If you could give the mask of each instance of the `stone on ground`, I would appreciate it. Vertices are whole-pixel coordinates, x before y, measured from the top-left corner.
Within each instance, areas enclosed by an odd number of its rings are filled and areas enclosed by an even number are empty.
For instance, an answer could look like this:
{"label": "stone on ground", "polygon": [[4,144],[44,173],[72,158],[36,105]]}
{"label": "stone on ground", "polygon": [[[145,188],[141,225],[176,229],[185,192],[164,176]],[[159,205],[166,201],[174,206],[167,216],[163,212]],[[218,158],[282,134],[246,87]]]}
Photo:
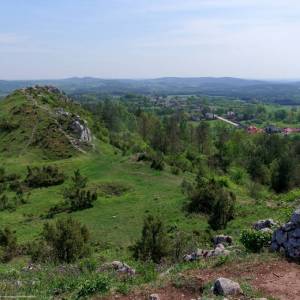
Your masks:
{"label": "stone on ground", "polygon": [[213,292],[217,295],[226,296],[234,296],[239,295],[243,293],[241,288],[240,287],[239,283],[233,281],[229,279],[221,277],[215,281],[213,288]]}

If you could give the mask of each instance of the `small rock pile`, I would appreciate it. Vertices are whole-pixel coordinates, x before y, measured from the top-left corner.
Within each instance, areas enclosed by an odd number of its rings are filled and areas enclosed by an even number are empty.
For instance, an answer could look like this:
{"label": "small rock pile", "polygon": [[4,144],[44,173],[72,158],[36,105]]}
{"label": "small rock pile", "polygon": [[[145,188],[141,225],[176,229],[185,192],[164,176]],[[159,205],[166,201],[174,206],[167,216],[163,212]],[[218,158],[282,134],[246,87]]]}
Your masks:
{"label": "small rock pile", "polygon": [[187,254],[182,258],[186,261],[190,261],[189,262],[197,260],[201,258],[215,257],[218,256],[226,256],[230,254],[230,251],[225,249],[224,245],[222,244],[217,244],[214,250],[207,250],[197,249],[196,251],[189,254]]}
{"label": "small rock pile", "polygon": [[273,232],[272,228],[273,228],[279,225],[272,219],[268,219],[264,220],[260,220],[256,222],[253,224],[253,228],[258,231],[269,232]]}
{"label": "small rock pile", "polygon": [[107,263],[101,266],[98,270],[98,272],[102,272],[103,270],[112,269],[116,271],[116,272],[123,273],[129,275],[135,275],[136,271],[136,270],[132,268],[128,265],[125,263],[118,261],[114,261],[110,263]]}
{"label": "small rock pile", "polygon": [[214,237],[213,240],[214,245],[217,246],[219,244],[223,244],[224,246],[228,245],[232,245],[233,241],[233,238],[231,236],[223,235],[218,235]]}
{"label": "small rock pile", "polygon": [[295,259],[300,259],[300,207],[292,215],[290,221],[274,231],[271,245],[271,249],[275,251],[279,251],[284,253],[287,257]]}

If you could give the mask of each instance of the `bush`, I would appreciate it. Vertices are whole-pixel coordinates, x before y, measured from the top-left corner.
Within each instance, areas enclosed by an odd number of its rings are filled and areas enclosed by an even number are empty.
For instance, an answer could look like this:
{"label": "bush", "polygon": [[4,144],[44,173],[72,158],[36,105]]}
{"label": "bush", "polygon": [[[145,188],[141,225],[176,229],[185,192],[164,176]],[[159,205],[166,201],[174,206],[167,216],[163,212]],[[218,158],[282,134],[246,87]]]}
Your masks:
{"label": "bush", "polygon": [[163,160],[163,155],[156,155],[156,156],[152,158],[151,166],[149,166],[153,169],[161,171],[164,170],[165,166],[165,164]]}
{"label": "bush", "polygon": [[175,227],[174,229],[169,230],[170,238],[170,258],[171,256],[173,262],[177,262],[181,261],[184,255],[184,254],[192,252],[196,248],[197,248],[199,240],[199,236],[196,236],[196,234],[188,233],[179,230]]}
{"label": "bush", "polygon": [[0,211],[10,210],[12,211],[16,209],[17,205],[16,198],[10,199],[5,195],[2,195],[0,198]]}
{"label": "bush", "polygon": [[179,175],[181,171],[181,169],[175,166],[172,166],[171,169],[171,173],[174,175]]}
{"label": "bush", "polygon": [[47,187],[61,184],[64,182],[65,178],[64,174],[58,170],[58,168],[54,166],[43,166],[42,168],[36,167],[31,168],[28,165],[27,170],[27,175],[25,180],[25,184],[29,187],[35,188],[42,187]]}
{"label": "bush", "polygon": [[267,232],[259,231],[253,229],[250,229],[242,231],[240,239],[241,243],[245,246],[246,249],[252,252],[259,252],[264,248],[269,246],[272,238],[272,234],[271,232]]}
{"label": "bush", "polygon": [[72,177],[72,183],[71,187],[65,190],[64,194],[65,204],[73,211],[81,210],[92,207],[92,203],[97,200],[97,193],[94,191],[90,191],[92,190],[85,189],[87,182],[87,177],[85,177],[81,175],[79,170],[74,171],[74,177]]}
{"label": "bush", "polygon": [[11,260],[14,256],[16,256],[18,248],[17,243],[17,239],[15,233],[8,228],[4,228],[6,229],[0,231],[0,245],[2,249],[1,257],[2,262],[7,262]]}
{"label": "bush", "polygon": [[235,204],[236,199],[235,194],[228,190],[228,184],[226,180],[222,179],[216,180],[215,178],[207,179],[199,174],[196,180],[196,186],[190,186],[190,191],[187,192],[189,199],[188,210],[193,213],[204,213],[210,215],[209,222],[210,226],[215,230],[220,229],[224,229],[229,221],[234,218]]}
{"label": "bush", "polygon": [[159,218],[150,215],[146,217],[144,222],[141,239],[134,244],[131,248],[133,255],[135,259],[139,259],[145,261],[151,260],[156,263],[160,263],[161,259],[167,255],[169,250],[169,239],[165,227],[163,223]]}
{"label": "bush", "polygon": [[225,190],[227,189],[221,189],[220,193],[215,201],[213,208],[213,210],[211,214],[208,222],[212,229],[217,230],[226,228],[227,223],[234,218],[235,204],[235,196],[232,192]]}
{"label": "bush", "polygon": [[[40,260],[42,261],[48,259],[61,262],[66,262],[68,263],[73,262],[80,258],[87,256],[90,251],[89,243],[89,232],[86,226],[82,226],[79,222],[71,218],[66,219],[62,219],[58,220],[55,224],[45,223],[43,231],[41,237],[42,239],[37,249],[31,249],[34,251],[31,253],[33,261]],[[48,258],[44,256],[46,252]]]}
{"label": "bush", "polygon": [[108,292],[110,288],[110,280],[108,277],[104,276],[100,276],[90,280],[86,280],[82,282],[77,293],[77,297],[78,299],[86,297],[97,293],[101,293],[102,294]]}
{"label": "bush", "polygon": [[192,171],[192,165],[191,161],[187,159],[184,155],[178,155],[174,157],[172,157],[171,164],[174,167],[178,168],[184,172],[187,171]]}
{"label": "bush", "polygon": [[237,184],[244,184],[248,178],[247,178],[248,176],[246,170],[242,169],[244,168],[236,167],[232,167],[229,171],[229,175],[232,181],[233,181]]}
{"label": "bush", "polygon": [[97,200],[97,196],[96,192],[92,192],[89,190],[75,190],[74,192],[70,194],[65,198],[67,203],[72,211],[82,210],[85,209],[93,207],[92,203]]}

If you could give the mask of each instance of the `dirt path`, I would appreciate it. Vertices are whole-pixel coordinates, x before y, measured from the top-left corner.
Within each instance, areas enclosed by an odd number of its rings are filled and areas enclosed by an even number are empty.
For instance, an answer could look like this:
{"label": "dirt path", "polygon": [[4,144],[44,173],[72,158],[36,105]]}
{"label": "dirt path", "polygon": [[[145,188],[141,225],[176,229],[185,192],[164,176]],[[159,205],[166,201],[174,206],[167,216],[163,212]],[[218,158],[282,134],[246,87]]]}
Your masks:
{"label": "dirt path", "polygon": [[[279,261],[243,263],[230,265],[218,268],[201,270],[196,270],[190,271],[184,274],[197,278],[202,282],[207,283],[214,281],[217,277],[224,277],[232,279],[239,282],[246,282],[256,289],[260,291],[267,296],[282,300],[300,300],[300,265],[294,263],[290,263],[284,260]],[[186,290],[179,290],[170,285],[163,288],[154,288],[148,287],[127,296],[119,296],[121,295],[112,296],[107,299],[132,300],[140,300],[147,299],[151,293],[155,293],[159,294],[161,300],[186,300],[197,299],[195,294]]]}

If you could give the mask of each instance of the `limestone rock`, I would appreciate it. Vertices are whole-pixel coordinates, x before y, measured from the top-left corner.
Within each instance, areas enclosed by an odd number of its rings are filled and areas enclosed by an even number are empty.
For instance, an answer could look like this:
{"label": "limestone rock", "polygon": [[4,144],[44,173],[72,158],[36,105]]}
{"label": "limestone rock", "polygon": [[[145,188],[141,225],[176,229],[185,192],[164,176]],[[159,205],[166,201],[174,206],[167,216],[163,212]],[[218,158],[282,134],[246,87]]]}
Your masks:
{"label": "limestone rock", "polygon": [[231,236],[223,235],[218,235],[213,238],[214,245],[222,244],[225,245],[231,245],[233,242],[233,238]]}
{"label": "limestone rock", "polygon": [[300,226],[300,208],[298,208],[293,214],[291,218],[291,223],[295,224],[299,224]]}
{"label": "limestone rock", "polygon": [[158,294],[152,294],[149,296],[149,300],[160,300],[160,298]]}
{"label": "limestone rock", "polygon": [[285,253],[286,256],[290,258],[299,259],[300,257],[300,209],[297,209],[293,214],[289,222],[277,229],[273,234],[271,246],[271,250],[278,251]]}
{"label": "limestone rock", "polygon": [[221,277],[215,281],[213,288],[213,290],[216,295],[229,296],[235,296],[239,295],[243,293],[241,288],[240,287],[239,283],[233,281],[229,279]]}
{"label": "limestone rock", "polygon": [[72,122],[70,126],[71,130],[76,134],[81,142],[83,142],[90,143],[92,140],[91,132],[87,125],[86,121],[81,120],[79,116],[76,116],[76,117]]}
{"label": "limestone rock", "polygon": [[135,275],[136,271],[128,265],[125,263],[118,261],[113,261],[113,262],[106,264],[103,265],[98,271],[100,272],[107,269],[112,269],[116,271],[121,273],[125,273],[129,275]]}
{"label": "limestone rock", "polygon": [[265,228],[271,228],[277,226],[277,223],[272,219],[268,219],[264,220],[260,220],[256,222],[253,224],[253,228],[256,230],[261,230]]}
{"label": "limestone rock", "polygon": [[197,260],[201,258],[205,258],[219,256],[226,256],[230,254],[230,251],[225,249],[225,247],[223,244],[220,244],[216,245],[215,249],[210,250],[206,250],[198,249],[196,251],[189,254],[184,255],[183,259],[186,261],[193,261]]}

